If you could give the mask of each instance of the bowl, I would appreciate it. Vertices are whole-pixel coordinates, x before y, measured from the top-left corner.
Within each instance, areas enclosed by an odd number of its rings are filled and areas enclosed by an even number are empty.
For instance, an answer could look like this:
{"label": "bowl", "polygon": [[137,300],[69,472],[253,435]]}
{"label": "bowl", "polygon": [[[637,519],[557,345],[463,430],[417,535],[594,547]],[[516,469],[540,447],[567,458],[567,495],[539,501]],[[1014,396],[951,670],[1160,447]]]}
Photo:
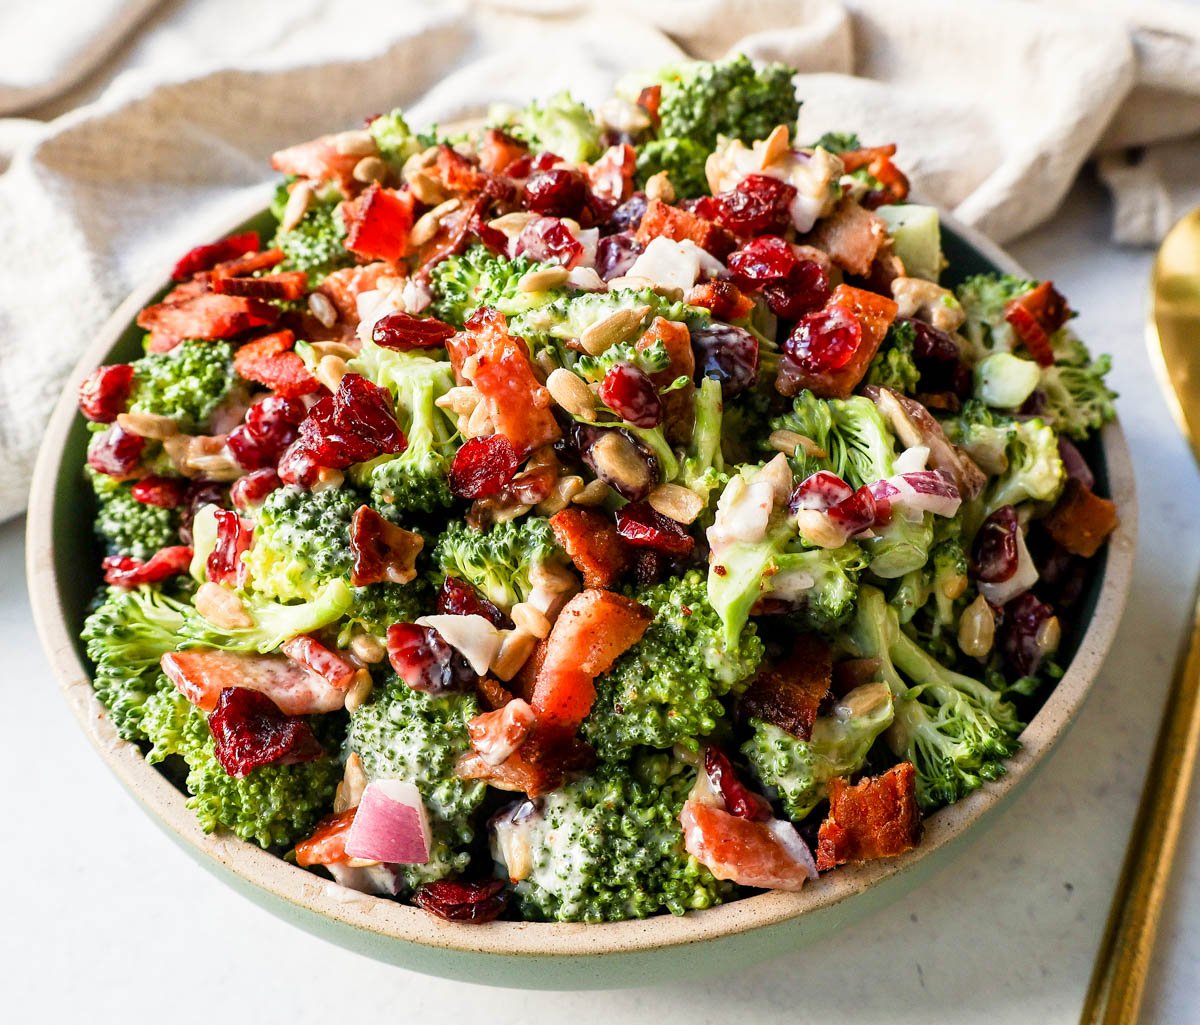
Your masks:
{"label": "bowl", "polygon": [[[922,844],[902,857],[842,868],[797,893],[770,892],[682,916],[603,924],[496,922],[478,927],[444,922],[406,905],[352,892],[232,836],[203,833],[185,805],[185,794],[145,759],[136,745],[119,739],[94,695],[79,632],[99,575],[79,568],[97,565],[91,531],[91,496],[81,472],[88,434],[76,409],[77,385],[96,364],[137,356],[142,335],[133,322],[139,310],[167,289],[166,267],[120,305],[82,356],[50,418],[35,473],[28,515],[27,569],[33,609],[41,640],[71,708],[102,759],[163,830],[206,869],[261,906],[318,936],[380,960],[426,973],[479,983],[555,989],[613,988],[699,975],[767,959],[824,935],[900,896],[949,860],[962,840],[1023,786],[1075,718],[1113,639],[1130,585],[1136,532],[1134,481],[1126,440],[1118,423],[1109,424],[1088,452],[1101,486],[1116,501],[1122,523],[1095,562],[1077,623],[1064,640],[1069,667],[1022,734],[1022,747],[1003,778],[927,818]],[[955,278],[992,269],[1020,273],[1022,269],[1000,249],[974,231],[943,218],[943,244]],[[268,225],[265,194],[227,223],[215,225],[210,237]]]}

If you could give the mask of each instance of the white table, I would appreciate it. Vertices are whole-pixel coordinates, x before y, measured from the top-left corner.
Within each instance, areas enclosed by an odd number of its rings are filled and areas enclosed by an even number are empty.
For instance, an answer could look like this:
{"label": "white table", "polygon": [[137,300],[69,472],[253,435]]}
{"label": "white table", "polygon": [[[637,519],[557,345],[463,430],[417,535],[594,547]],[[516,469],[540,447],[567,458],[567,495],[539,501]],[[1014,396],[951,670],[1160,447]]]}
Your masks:
{"label": "white table", "polygon": [[[1200,568],[1200,480],[1159,395],[1142,345],[1148,253],[1116,250],[1107,243],[1107,203],[1095,185],[1083,183],[1054,222],[1011,249],[1036,275],[1053,277],[1083,314],[1077,324],[1094,349],[1118,356],[1114,377],[1138,470],[1142,521],[1138,569],[1127,615],[1107,667],[1073,729],[1030,787],[940,874],[887,909],[820,944],[730,978],[714,963],[711,981],[601,994],[491,990],[424,977],[362,959],[289,927],[223,887],[167,840],[110,776],[66,710],[34,636],[22,580],[22,523],[0,526],[0,650],[3,654],[5,713],[0,738],[0,779],[4,780],[0,856],[3,887],[0,986],[6,1020],[17,1022],[217,1022],[228,1020],[310,1023],[395,1021],[461,1025],[599,1020],[726,1025],[731,1022],[851,1023],[1073,1023],[1077,1016],[1122,853],[1192,584]],[[1192,822],[1158,950],[1146,1021],[1179,1025],[1197,1021],[1200,994],[1200,823]]]}

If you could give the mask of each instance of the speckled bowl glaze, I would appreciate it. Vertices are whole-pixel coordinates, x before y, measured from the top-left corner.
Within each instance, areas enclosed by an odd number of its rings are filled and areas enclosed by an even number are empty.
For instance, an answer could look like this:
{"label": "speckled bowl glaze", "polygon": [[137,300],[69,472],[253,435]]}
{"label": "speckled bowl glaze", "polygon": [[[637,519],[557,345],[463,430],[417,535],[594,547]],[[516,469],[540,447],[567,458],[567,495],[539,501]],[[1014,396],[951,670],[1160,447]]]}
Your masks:
{"label": "speckled bowl glaze", "polygon": [[[79,361],[50,419],[35,474],[28,517],[28,578],[39,634],[70,705],[101,757],[156,822],[205,868],[266,909],[318,936],[383,961],[423,972],[480,983],[537,988],[614,988],[720,971],[785,953],[901,896],[949,859],[958,842],[1026,782],[1077,714],[1114,636],[1130,584],[1136,534],[1134,476],[1121,426],[1110,423],[1089,453],[1102,485],[1118,504],[1122,523],[1099,560],[1078,623],[1066,640],[1074,650],[1068,669],[1022,735],[1023,749],[1008,762],[1008,775],[927,819],[922,844],[904,857],[839,869],[798,893],[767,893],[688,915],[599,925],[499,922],[477,927],[445,923],[412,907],[351,892],[230,836],[203,834],[185,804],[185,794],[145,760],[138,746],[119,739],[94,695],[79,635],[86,607],[99,580],[91,531],[92,499],[81,472],[88,435],[75,407],[78,382],[97,364],[137,356],[141,334],[132,323],[138,311],[166,289],[165,267],[118,308]],[[991,269],[1020,272],[1014,260],[979,234],[944,220],[944,245],[954,278]],[[210,237],[267,224],[260,195],[248,209],[213,228]]]}

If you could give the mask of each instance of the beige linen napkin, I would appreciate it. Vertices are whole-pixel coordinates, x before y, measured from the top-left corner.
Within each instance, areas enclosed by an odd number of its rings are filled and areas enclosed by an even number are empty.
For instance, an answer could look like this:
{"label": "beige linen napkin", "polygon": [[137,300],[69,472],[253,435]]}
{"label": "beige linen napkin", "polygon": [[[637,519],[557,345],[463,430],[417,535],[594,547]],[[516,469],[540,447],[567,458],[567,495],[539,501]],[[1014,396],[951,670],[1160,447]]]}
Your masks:
{"label": "beige linen napkin", "polygon": [[[0,120],[0,157],[12,155],[0,183],[0,460],[0,519],[20,512],[45,418],[77,353],[133,283],[205,236],[223,214],[268,177],[271,150],[398,104],[419,124],[483,112],[492,100],[520,101],[568,87],[584,99],[601,100],[621,73],[689,55],[713,57],[741,49],[756,58],[785,60],[800,68],[801,139],[832,129],[857,131],[869,143],[896,141],[918,192],[1003,241],[1049,217],[1089,155],[1104,153],[1103,170],[1117,195],[1117,237],[1144,242],[1161,232],[1177,201],[1172,178],[1186,155],[1152,145],[1200,131],[1200,23],[1188,5],[1059,0],[1044,4],[995,0],[617,0],[491,0],[485,3],[377,0],[207,0],[202,4],[169,3],[103,68],[81,84],[57,71],[69,46],[48,47],[43,79],[24,71],[25,106],[0,75],[0,110],[36,114],[56,89],[71,89],[50,102],[50,111],[90,101],[51,122]],[[1123,149],[1130,144],[1152,146],[1135,165]],[[126,12],[151,5],[110,1]]]}

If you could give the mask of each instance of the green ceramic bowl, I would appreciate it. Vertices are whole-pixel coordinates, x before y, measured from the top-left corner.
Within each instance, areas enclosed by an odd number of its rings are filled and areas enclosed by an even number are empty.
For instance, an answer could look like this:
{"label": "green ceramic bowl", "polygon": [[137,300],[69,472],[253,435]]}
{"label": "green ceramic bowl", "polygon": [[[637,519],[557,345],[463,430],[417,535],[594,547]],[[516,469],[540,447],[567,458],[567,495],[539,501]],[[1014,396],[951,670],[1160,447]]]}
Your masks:
{"label": "green ceramic bowl", "polygon": [[[1010,762],[1007,776],[928,818],[921,846],[903,857],[836,870],[799,893],[771,892],[689,915],[598,925],[497,922],[479,927],[445,923],[403,904],[351,892],[231,836],[203,834],[185,806],[185,794],[145,760],[137,746],[119,739],[94,695],[79,633],[87,605],[98,583],[96,554],[91,532],[92,496],[81,473],[88,434],[76,410],[77,383],[97,364],[134,358],[140,351],[141,333],[132,322],[139,310],[165,290],[166,267],[118,308],[79,362],[52,415],[36,469],[28,517],[28,577],[38,631],[69,703],[100,755],[156,822],[203,866],[266,909],[319,936],[372,957],[418,971],[480,983],[551,988],[602,988],[635,985],[728,969],[777,955],[831,932],[906,892],[948,860],[958,840],[1026,782],[1075,717],[1115,633],[1130,583],[1136,531],[1133,471],[1121,427],[1109,424],[1089,454],[1101,483],[1118,503],[1122,523],[1096,564],[1078,624],[1066,639],[1069,668],[1022,735],[1023,748]],[[1019,272],[1020,268],[996,246],[962,226],[946,226],[943,240],[953,279],[991,269]],[[215,226],[212,238],[245,228],[270,228],[259,197],[252,212]]]}

